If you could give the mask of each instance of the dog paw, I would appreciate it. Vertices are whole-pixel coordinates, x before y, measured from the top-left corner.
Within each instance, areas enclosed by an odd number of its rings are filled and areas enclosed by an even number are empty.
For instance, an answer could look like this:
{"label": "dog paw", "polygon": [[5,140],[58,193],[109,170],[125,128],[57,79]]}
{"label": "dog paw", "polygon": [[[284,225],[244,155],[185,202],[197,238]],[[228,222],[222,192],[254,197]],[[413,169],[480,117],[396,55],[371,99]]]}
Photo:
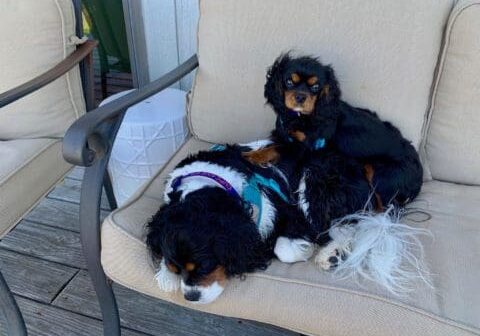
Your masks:
{"label": "dog paw", "polygon": [[300,142],[304,142],[305,141],[307,137],[305,133],[301,131],[297,130],[293,131],[290,131],[288,132],[290,136]]}
{"label": "dog paw", "polygon": [[321,247],[315,259],[315,263],[322,269],[327,271],[332,270],[340,265],[347,257],[350,252],[350,245],[343,246],[334,241],[332,241],[323,247]]}
{"label": "dog paw", "polygon": [[155,279],[160,289],[161,290],[165,292],[173,292],[177,290],[180,286],[180,276],[176,274],[169,271],[165,264],[162,262],[158,271],[155,275]]}
{"label": "dog paw", "polygon": [[309,259],[312,255],[314,251],[314,244],[303,239],[292,239],[284,237],[279,237],[276,242],[274,250],[275,254],[279,260],[285,263],[292,263],[300,261],[305,261]]}

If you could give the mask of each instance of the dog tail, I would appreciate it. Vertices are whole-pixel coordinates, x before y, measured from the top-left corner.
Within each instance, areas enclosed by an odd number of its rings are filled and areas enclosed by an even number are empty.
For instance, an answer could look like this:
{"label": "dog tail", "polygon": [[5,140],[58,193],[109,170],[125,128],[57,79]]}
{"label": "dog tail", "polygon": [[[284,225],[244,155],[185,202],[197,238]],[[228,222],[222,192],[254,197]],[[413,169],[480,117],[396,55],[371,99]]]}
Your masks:
{"label": "dog tail", "polygon": [[413,290],[415,282],[419,280],[425,282],[429,287],[433,287],[429,280],[428,272],[423,260],[424,254],[423,247],[419,237],[423,235],[431,235],[429,230],[414,227],[401,222],[405,212],[392,205],[383,213],[377,213],[370,211],[364,211],[347,216],[335,221],[329,232],[332,239],[339,242],[341,246],[345,246],[346,259],[335,268],[335,273],[347,277],[366,278],[382,286],[395,295],[401,295]]}

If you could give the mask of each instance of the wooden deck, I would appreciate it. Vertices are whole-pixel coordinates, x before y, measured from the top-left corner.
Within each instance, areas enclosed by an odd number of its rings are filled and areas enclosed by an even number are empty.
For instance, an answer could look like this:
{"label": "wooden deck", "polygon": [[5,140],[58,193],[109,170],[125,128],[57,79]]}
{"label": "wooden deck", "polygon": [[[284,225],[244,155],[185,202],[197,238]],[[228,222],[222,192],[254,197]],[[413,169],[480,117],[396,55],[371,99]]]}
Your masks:
{"label": "wooden deck", "polygon": [[93,55],[94,84],[94,89],[95,103],[97,107],[103,99],[109,96],[122,91],[128,90],[133,88],[133,81],[131,73],[120,72],[113,70],[106,74],[106,95],[107,96],[103,97],[101,82],[101,68],[99,55],[97,49],[95,49]]}
{"label": "wooden deck", "polygon": [[[58,185],[21,223],[0,242],[0,259],[3,274],[16,297],[26,320],[29,335],[37,336],[102,335],[102,326],[100,313],[97,302],[85,265],[81,250],[78,219],[80,187],[82,175],[82,170],[74,169],[62,184]],[[234,335],[259,335],[274,336],[298,334],[275,327],[254,322],[216,316],[183,308],[135,292],[115,284],[114,289],[118,300],[123,330],[122,335],[130,336],[149,335],[191,336]],[[108,216],[108,208],[105,201],[102,216]]]}
{"label": "wooden deck", "polygon": [[[133,88],[133,82],[131,73],[110,72],[106,75],[107,81],[107,94],[105,98],[109,96],[122,91],[128,90]],[[101,79],[99,72],[95,69],[95,89],[94,93],[96,106],[100,105],[99,104],[104,98],[102,98]]]}

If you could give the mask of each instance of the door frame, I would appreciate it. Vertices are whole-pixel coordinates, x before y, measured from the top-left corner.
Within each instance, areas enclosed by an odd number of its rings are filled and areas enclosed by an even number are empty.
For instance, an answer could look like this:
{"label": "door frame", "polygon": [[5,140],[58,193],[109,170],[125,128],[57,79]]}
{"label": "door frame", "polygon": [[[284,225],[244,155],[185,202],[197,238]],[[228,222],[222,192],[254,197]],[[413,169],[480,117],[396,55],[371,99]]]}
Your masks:
{"label": "door frame", "polygon": [[147,84],[150,80],[148,70],[148,62],[145,31],[143,22],[144,22],[143,18],[142,1],[138,0],[122,0],[125,19],[125,23],[131,66],[133,84],[135,88],[141,87]]}

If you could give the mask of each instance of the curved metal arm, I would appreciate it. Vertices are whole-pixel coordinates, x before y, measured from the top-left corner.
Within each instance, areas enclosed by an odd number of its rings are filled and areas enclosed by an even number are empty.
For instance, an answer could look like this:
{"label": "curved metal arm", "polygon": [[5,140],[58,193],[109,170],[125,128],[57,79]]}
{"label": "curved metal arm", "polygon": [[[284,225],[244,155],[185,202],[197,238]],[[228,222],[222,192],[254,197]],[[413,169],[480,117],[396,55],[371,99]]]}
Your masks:
{"label": "curved metal arm", "polygon": [[21,85],[1,94],[0,95],[0,108],[5,106],[39,89],[65,74],[67,72],[82,61],[85,57],[89,55],[98,44],[98,41],[89,40],[81,45],[71,54],[66,58],[51,69],[37,77]]}
{"label": "curved metal arm", "polygon": [[67,132],[64,138],[63,154],[66,159],[73,164],[87,166],[82,185],[80,208],[80,232],[82,245],[89,272],[98,298],[104,323],[104,336],[120,335],[120,321],[115,296],[110,282],[106,276],[102,267],[100,254],[101,250],[101,234],[100,207],[102,188],[102,182],[107,173],[107,165],[110,154],[111,147],[125,112],[127,108],[166,88],[196,68],[198,64],[197,57],[193,56],[183,64],[159,79],[142,88],[88,113],[74,123]]}
{"label": "curved metal arm", "polygon": [[66,161],[79,166],[90,166],[97,160],[104,156],[109,149],[107,144],[114,139],[105,139],[108,134],[104,134],[99,127],[106,122],[114,123],[117,118],[121,117],[128,107],[134,105],[168,87],[195,69],[198,65],[198,60],[196,54],[185,62],[160,78],[135,91],[128,94],[92,111],[78,119],[67,131],[64,137],[63,144],[63,155]]}

